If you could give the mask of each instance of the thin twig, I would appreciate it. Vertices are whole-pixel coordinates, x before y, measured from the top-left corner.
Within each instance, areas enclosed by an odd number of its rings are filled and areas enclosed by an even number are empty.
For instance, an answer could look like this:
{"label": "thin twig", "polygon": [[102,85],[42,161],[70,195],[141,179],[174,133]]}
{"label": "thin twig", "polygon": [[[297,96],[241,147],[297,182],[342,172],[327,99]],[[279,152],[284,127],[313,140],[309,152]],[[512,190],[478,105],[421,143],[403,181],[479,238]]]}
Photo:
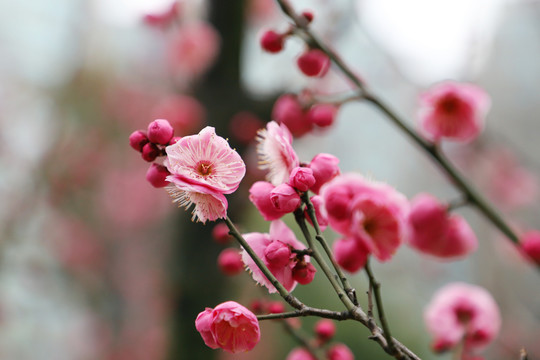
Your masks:
{"label": "thin twig", "polygon": [[337,320],[342,321],[340,320],[355,319],[351,312],[346,311],[340,312],[323,309],[313,308],[307,306],[301,310],[292,311],[283,313],[257,315],[258,320],[268,320],[281,319],[301,317],[312,316]]}

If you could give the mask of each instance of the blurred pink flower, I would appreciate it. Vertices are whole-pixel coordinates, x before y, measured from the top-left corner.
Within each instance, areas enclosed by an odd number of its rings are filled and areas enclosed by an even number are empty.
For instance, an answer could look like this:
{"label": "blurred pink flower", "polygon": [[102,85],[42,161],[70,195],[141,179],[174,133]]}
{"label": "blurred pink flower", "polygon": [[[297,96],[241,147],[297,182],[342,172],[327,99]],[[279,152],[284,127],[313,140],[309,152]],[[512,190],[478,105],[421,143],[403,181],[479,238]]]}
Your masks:
{"label": "blurred pink flower", "polygon": [[295,137],[299,137],[309,132],[313,129],[313,123],[309,121],[304,112],[304,110],[298,99],[297,95],[290,94],[286,94],[279,97],[274,104],[272,112],[272,118],[279,123],[285,125]]}
{"label": "blurred pink flower", "polygon": [[342,343],[337,343],[330,348],[327,353],[328,359],[329,360],[354,360],[354,355],[350,349],[349,348],[349,347]]}
{"label": "blurred pink flower", "polygon": [[315,184],[311,186],[310,190],[317,194],[318,194],[322,186],[340,174],[339,162],[338,158],[330,154],[323,153],[319,153],[310,161],[309,167],[312,171],[315,179]]}
{"label": "blurred pink flower", "polygon": [[299,166],[299,160],[292,146],[292,135],[285,125],[279,125],[274,121],[270,121],[264,129],[259,130],[257,139],[258,143],[257,147],[257,151],[259,158],[259,167],[264,170],[268,170],[267,180],[276,186],[288,182],[291,173],[294,168]]}
{"label": "blurred pink flower", "polygon": [[179,2],[175,1],[170,6],[166,11],[160,13],[152,14],[147,14],[142,18],[147,25],[161,28],[165,28],[169,26],[179,17],[180,9]]}
{"label": "blurred pink flower", "polygon": [[245,307],[233,301],[228,301],[217,306],[213,309],[208,308],[203,312],[200,313],[195,321],[196,328],[203,338],[206,345],[214,349],[221,348],[226,351],[232,353],[244,352],[251,350],[256,346],[260,339],[260,330],[258,321],[255,315]]}
{"label": "blurred pink flower", "polygon": [[[281,220],[277,220],[271,222],[270,229],[270,233],[252,233],[244,234],[244,238],[258,256],[265,264],[276,278],[288,291],[292,291],[296,287],[297,283],[293,278],[293,269],[296,264],[296,255],[292,253],[290,249],[305,249],[304,244],[297,240],[293,232]],[[269,293],[275,293],[277,290],[269,281],[251,258],[247,252],[243,249],[242,258],[244,263],[252,274],[254,280],[268,288]]]}
{"label": "blurred pink flower", "polygon": [[447,212],[447,206],[441,203],[434,197],[427,193],[423,193],[416,196],[411,202],[411,207],[408,219],[411,231],[408,243],[412,247],[421,252],[427,254],[440,258],[447,259],[451,259],[465,256],[476,250],[478,245],[477,238],[467,222],[459,215],[455,214],[451,215]]}
{"label": "blurred pink flower", "polygon": [[[314,208],[317,221],[319,225],[320,231],[324,231],[328,225],[328,216],[322,197],[318,195],[315,195],[310,198],[311,203],[312,203]],[[306,208],[305,212],[305,216],[308,222],[313,225]]]}
{"label": "blurred pink flower", "polygon": [[354,273],[365,266],[370,253],[366,246],[361,242],[356,241],[354,238],[341,238],[333,242],[333,252],[336,260],[340,267],[349,272]]}
{"label": "blurred pink flower", "polygon": [[192,133],[200,129],[205,121],[206,111],[200,102],[193,97],[187,95],[173,94],[164,97],[151,109],[151,118],[160,119],[167,119],[174,129],[176,135],[184,135]]}
{"label": "blurred pink flower", "polygon": [[458,282],[449,284],[438,290],[426,308],[424,314],[424,318],[428,329],[434,338],[434,350],[439,352],[448,350],[463,342],[466,352],[475,349],[481,349],[490,343],[498,334],[501,324],[499,309],[489,292],[481,287]]}
{"label": "blurred pink flower", "polygon": [[234,248],[225,248],[219,255],[217,261],[218,266],[221,271],[226,275],[232,276],[237,274],[241,272],[244,268],[244,266],[239,250]]}
{"label": "blurred pink flower", "polygon": [[481,88],[475,85],[448,81],[434,86],[420,96],[420,106],[418,112],[420,131],[430,140],[437,142],[444,138],[461,142],[467,142],[472,140],[478,136],[483,129],[485,117],[490,105],[490,99],[486,92]]}
{"label": "blurred pink flower", "polygon": [[324,341],[327,341],[333,338],[336,332],[336,326],[333,320],[329,319],[321,319],[315,324],[314,331],[318,338]]}
{"label": "blurred pink flower", "polygon": [[389,260],[406,237],[406,218],[408,214],[408,202],[406,197],[387,184],[367,180],[358,174],[347,174],[336,177],[321,188],[321,195],[327,209],[330,226],[340,233],[364,244],[371,253],[381,261]]}
{"label": "blurred pink flower", "polygon": [[533,230],[525,233],[520,239],[521,248],[522,252],[526,255],[527,259],[531,260],[540,265],[540,231]]}
{"label": "blurred pink flower", "polygon": [[295,348],[287,355],[286,360],[315,360],[315,359],[307,349],[300,347],[296,347],[298,348]]}
{"label": "blurred pink flower", "polygon": [[169,67],[175,77],[192,79],[201,75],[213,64],[218,55],[220,43],[219,35],[211,25],[205,22],[191,22],[184,24],[173,32],[169,40],[168,47],[167,56]]}

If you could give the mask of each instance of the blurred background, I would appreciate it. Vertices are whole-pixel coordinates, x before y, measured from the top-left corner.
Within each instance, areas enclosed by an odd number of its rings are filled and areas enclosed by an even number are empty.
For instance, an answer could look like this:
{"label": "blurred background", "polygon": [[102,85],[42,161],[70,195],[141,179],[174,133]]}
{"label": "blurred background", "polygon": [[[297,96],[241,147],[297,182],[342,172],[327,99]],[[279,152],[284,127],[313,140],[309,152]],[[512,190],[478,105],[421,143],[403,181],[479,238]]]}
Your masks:
{"label": "blurred background", "polygon": [[[217,269],[216,257],[224,247],[211,239],[212,225],[191,224],[189,214],[173,205],[163,189],[155,189],[144,179],[148,164],[128,146],[128,135],[156,118],[167,118],[180,136],[196,133],[205,125],[211,125],[243,154],[249,172],[238,192],[230,196],[230,217],[245,231],[267,232],[268,226],[246,200],[250,184],[262,175],[256,168],[253,141],[255,130],[271,119],[272,104],[281,93],[308,90],[323,94],[344,91],[349,85],[334,68],[323,79],[305,79],[294,63],[304,44],[298,39],[288,39],[285,51],[272,56],[260,49],[258,40],[261,30],[270,27],[284,32],[289,25],[272,0],[215,1],[183,0],[174,5],[171,0],[4,0],[0,2],[0,338],[0,358],[17,360],[156,359],[282,359],[296,345],[275,322],[263,323],[263,340],[253,352],[232,357],[221,351],[207,348],[193,326],[197,313],[231,298],[247,305],[264,294],[246,273],[228,278]],[[493,201],[519,231],[540,227],[538,194],[540,114],[540,2],[531,0],[408,0],[290,0],[297,10],[311,9],[315,15],[312,29],[335,48],[355,71],[401,115],[414,122],[418,94],[432,84],[447,79],[476,82],[493,97],[485,134],[473,144],[443,147],[455,163]],[[501,335],[485,352],[486,359],[516,359],[523,345],[532,359],[540,357],[540,276],[495,229],[471,208],[458,210],[473,224],[481,247],[471,258],[444,264],[402,247],[391,262],[373,265],[381,284],[393,334],[424,359],[437,358],[429,350],[431,340],[423,324],[422,311],[436,289],[453,280],[485,286],[494,296],[504,317]],[[337,155],[343,172],[357,171],[391,184],[409,197],[426,190],[447,201],[458,196],[434,165],[376,110],[363,103],[350,103],[341,107],[337,121],[331,128],[295,139],[294,145],[302,161],[308,161],[319,152]],[[385,359],[379,347],[368,340],[368,331],[356,323],[342,323],[336,338],[350,346],[358,359]],[[313,284],[295,289],[296,296],[314,306],[338,308],[321,275]],[[362,273],[352,277],[363,303],[367,282]],[[305,331],[310,334],[313,319],[302,319]]]}

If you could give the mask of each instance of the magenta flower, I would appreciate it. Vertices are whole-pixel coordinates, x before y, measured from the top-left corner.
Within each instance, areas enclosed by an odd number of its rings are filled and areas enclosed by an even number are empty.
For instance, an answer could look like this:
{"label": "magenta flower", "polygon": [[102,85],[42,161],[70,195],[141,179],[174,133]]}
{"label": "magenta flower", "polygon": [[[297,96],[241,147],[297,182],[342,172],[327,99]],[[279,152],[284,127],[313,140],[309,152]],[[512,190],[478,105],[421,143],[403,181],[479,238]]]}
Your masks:
{"label": "magenta flower", "polygon": [[249,196],[250,201],[254,204],[261,214],[266,221],[276,220],[280,218],[288,212],[282,211],[275,207],[271,199],[271,194],[275,187],[275,186],[268,182],[264,181],[256,181],[251,187],[249,191],[250,195]]}
{"label": "magenta flower", "polygon": [[406,234],[406,219],[408,211],[408,203],[405,197],[387,184],[367,180],[360,175],[352,174],[346,174],[337,177],[328,183],[320,190],[328,213],[329,223],[333,229],[348,237],[353,238],[364,244],[371,253],[381,261],[389,260],[403,241]]}
{"label": "magenta flower", "polygon": [[[304,244],[297,240],[292,230],[290,230],[284,222],[277,220],[271,222],[270,229],[270,233],[249,233],[243,235],[246,241],[254,251],[263,261],[268,268],[276,278],[288,291],[292,291],[296,286],[298,282],[293,279],[293,270],[297,262],[297,256],[291,252],[291,249],[305,249]],[[242,259],[256,282],[267,287],[270,294],[277,291],[251,258],[247,252],[243,250],[242,255]]]}
{"label": "magenta flower", "polygon": [[499,332],[501,321],[499,310],[497,305],[489,292],[480,287],[463,283],[452,283],[438,290],[426,308],[424,314],[424,318],[428,329],[434,338],[433,349],[439,352],[449,350],[463,342],[466,352],[476,349],[481,349],[491,342]]}
{"label": "magenta flower", "polygon": [[221,348],[227,352],[234,353],[249,351],[253,349],[260,339],[260,330],[257,318],[253,313],[243,306],[233,301],[228,301],[217,306],[213,309],[207,307],[205,311],[200,313],[195,321],[195,325],[197,330],[201,335],[206,345],[213,349]]}
{"label": "magenta flower", "polygon": [[299,166],[299,160],[292,146],[292,135],[286,126],[282,124],[278,125],[274,120],[267,124],[266,129],[259,130],[257,140],[258,141],[257,150],[259,158],[259,167],[264,170],[268,170],[267,180],[276,186],[289,181],[290,174],[294,168]]}
{"label": "magenta flower", "polygon": [[450,215],[447,210],[447,206],[441,203],[434,197],[425,193],[417,195],[412,201],[410,213],[408,218],[411,232],[408,242],[410,246],[423,253],[444,259],[451,259],[465,256],[476,250],[478,245],[477,238],[467,222],[460,216],[456,214]]}
{"label": "magenta flower", "polygon": [[231,148],[226,140],[216,135],[214,128],[206,127],[197,135],[183,137],[174,144],[166,147],[167,157],[166,166],[171,174],[166,178],[172,185],[167,188],[174,201],[187,208],[192,204],[196,204],[193,213],[193,218],[203,222],[226,217],[227,202],[223,194],[233,193],[238,187],[245,173],[245,165],[238,153]]}
{"label": "magenta flower", "polygon": [[490,99],[484,90],[477,86],[470,84],[462,84],[454,82],[444,82],[433,87],[421,95],[418,116],[420,129],[424,136],[430,140],[437,142],[442,138],[446,138],[461,142],[467,142],[477,137],[484,127],[484,119],[490,106]]}

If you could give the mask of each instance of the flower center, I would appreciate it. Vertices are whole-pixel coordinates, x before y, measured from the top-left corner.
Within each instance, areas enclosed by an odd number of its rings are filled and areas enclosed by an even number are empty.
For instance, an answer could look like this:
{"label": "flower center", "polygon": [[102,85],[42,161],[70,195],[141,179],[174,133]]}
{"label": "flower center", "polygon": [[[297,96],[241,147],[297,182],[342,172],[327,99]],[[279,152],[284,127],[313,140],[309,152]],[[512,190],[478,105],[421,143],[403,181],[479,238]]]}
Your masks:
{"label": "flower center", "polygon": [[197,166],[197,171],[200,175],[205,176],[211,175],[212,173],[212,165],[210,162],[206,161],[200,161]]}
{"label": "flower center", "polygon": [[452,94],[450,94],[441,99],[439,105],[445,113],[450,114],[452,114],[456,112],[459,106],[459,99],[455,96]]}

